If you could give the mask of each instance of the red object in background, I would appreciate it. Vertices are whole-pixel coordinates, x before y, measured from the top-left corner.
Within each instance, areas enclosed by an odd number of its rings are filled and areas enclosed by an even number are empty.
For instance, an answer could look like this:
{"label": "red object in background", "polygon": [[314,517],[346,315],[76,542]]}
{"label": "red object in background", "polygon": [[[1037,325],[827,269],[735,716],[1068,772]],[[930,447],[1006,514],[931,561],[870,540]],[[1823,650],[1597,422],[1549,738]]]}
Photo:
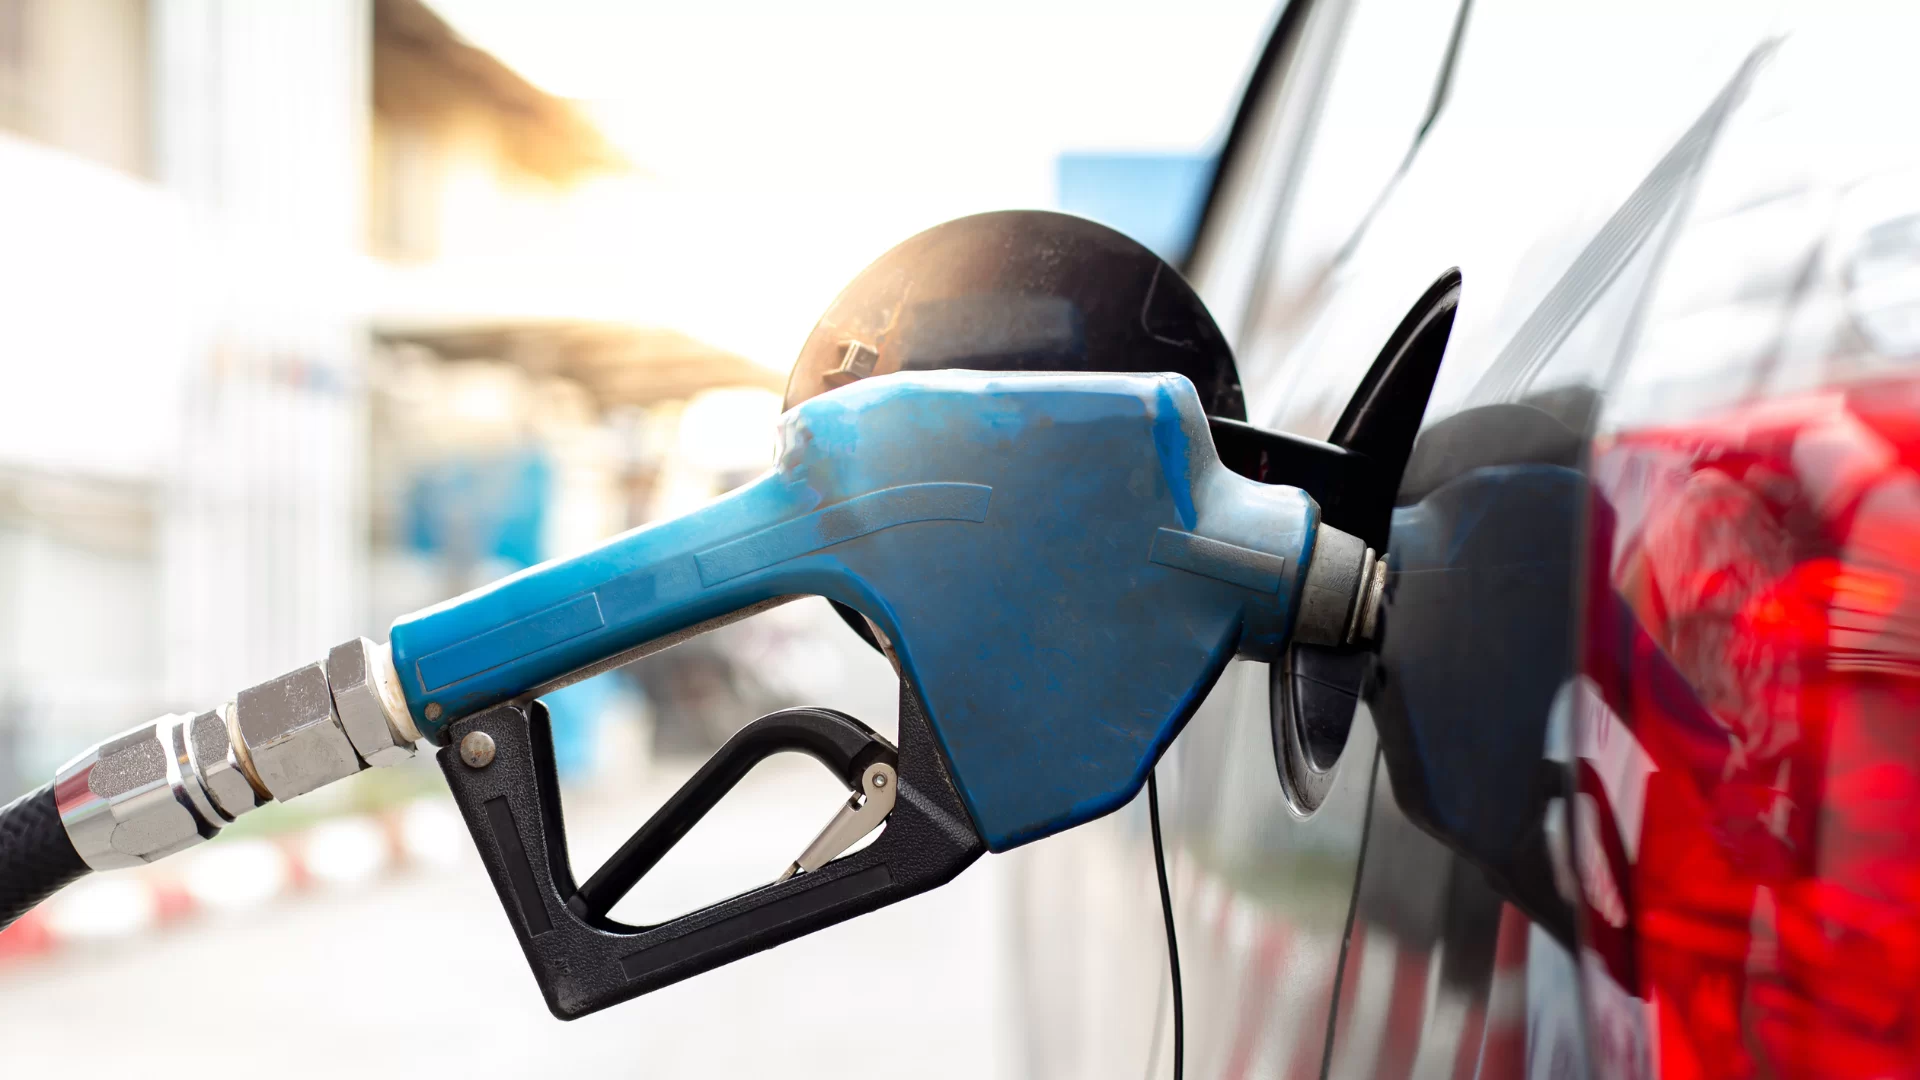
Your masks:
{"label": "red object in background", "polygon": [[1585,979],[1592,1045],[1603,1074],[1687,1077],[1920,1076],[1920,379],[1867,384],[1762,404],[1701,423],[1621,434],[1596,445],[1593,463],[1597,507],[1576,742],[1578,781],[1574,822],[1584,906]]}
{"label": "red object in background", "polygon": [[42,909],[34,909],[27,912],[4,930],[0,930],[0,964],[11,959],[41,954],[50,950],[54,943]]}

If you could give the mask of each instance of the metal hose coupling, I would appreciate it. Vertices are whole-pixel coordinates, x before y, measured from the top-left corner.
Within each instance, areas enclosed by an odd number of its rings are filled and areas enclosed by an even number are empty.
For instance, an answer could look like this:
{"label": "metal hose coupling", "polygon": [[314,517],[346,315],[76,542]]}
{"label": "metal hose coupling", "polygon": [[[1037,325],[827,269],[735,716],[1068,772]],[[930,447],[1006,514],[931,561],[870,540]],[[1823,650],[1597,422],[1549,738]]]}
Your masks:
{"label": "metal hose coupling", "polygon": [[223,826],[271,799],[285,801],[370,767],[390,766],[411,757],[419,734],[403,701],[388,647],[358,637],[333,648],[323,662],[310,664],[247,689],[218,709],[196,714],[168,714],[103,741],[69,761],[55,776],[55,800],[64,828],[77,853],[95,871],[148,864],[216,835]]}

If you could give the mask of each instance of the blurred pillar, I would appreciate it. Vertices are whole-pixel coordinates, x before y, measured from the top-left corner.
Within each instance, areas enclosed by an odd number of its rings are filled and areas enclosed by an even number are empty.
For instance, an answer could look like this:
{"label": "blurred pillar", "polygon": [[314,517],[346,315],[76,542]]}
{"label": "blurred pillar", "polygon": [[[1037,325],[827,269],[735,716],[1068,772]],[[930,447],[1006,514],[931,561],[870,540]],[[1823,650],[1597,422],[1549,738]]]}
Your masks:
{"label": "blurred pillar", "polygon": [[320,655],[328,645],[360,631],[365,609],[365,321],[356,286],[364,248],[371,16],[368,0],[306,0],[291,4],[236,0],[152,0],[155,179],[183,196],[194,214],[210,296],[200,319],[187,432],[161,491],[160,532],[166,693],[176,703],[204,705],[259,679]]}

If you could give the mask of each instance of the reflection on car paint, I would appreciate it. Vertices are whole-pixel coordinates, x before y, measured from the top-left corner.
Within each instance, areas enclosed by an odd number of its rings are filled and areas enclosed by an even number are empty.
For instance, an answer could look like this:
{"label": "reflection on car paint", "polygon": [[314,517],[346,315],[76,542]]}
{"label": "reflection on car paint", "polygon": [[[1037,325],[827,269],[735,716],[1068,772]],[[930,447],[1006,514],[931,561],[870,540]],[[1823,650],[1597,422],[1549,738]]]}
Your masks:
{"label": "reflection on car paint", "polygon": [[1535,1043],[1569,1044],[1574,1027],[1563,1022],[1536,1022],[1529,1015],[1574,988],[1565,950],[1514,907],[1501,901],[1477,870],[1416,828],[1397,808],[1382,764],[1376,786],[1366,854],[1342,971],[1327,1076],[1334,1078],[1480,1077],[1495,1080],[1525,1076]]}
{"label": "reflection on car paint", "polygon": [[[1331,1076],[1367,1076],[1401,1080],[1415,1076],[1518,1078],[1524,1074],[1527,1050],[1529,921],[1508,905],[1498,916],[1493,975],[1478,988],[1439,989],[1428,973],[1441,963],[1440,950],[1404,946],[1389,929],[1357,922],[1347,943]],[[1329,975],[1311,937],[1279,910],[1256,906],[1226,882],[1183,860],[1175,870],[1186,948],[1201,950],[1225,1011],[1190,1015],[1188,1023],[1205,1025],[1205,1042],[1218,1057],[1189,1062],[1200,1074],[1230,1080],[1264,1077],[1304,1080],[1320,1075],[1328,1004],[1314,993]],[[1458,1039],[1434,1038],[1455,1031]]]}

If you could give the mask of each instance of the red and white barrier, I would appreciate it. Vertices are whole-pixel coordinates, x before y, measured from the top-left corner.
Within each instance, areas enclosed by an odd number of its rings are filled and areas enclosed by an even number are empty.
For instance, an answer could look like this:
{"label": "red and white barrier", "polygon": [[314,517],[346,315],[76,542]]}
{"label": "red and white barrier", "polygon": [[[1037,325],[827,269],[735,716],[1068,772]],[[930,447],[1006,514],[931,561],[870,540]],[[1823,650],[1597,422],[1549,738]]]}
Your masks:
{"label": "red and white barrier", "polygon": [[471,847],[456,810],[443,799],[427,797],[375,814],[357,814],[328,819],[303,830],[269,836],[222,838],[146,868],[90,875],[25,915],[0,934],[0,966],[42,956],[68,946],[112,943],[161,932],[209,912],[231,912],[254,909],[304,893],[349,891],[369,887],[388,875],[415,868],[448,868],[466,857]]}

